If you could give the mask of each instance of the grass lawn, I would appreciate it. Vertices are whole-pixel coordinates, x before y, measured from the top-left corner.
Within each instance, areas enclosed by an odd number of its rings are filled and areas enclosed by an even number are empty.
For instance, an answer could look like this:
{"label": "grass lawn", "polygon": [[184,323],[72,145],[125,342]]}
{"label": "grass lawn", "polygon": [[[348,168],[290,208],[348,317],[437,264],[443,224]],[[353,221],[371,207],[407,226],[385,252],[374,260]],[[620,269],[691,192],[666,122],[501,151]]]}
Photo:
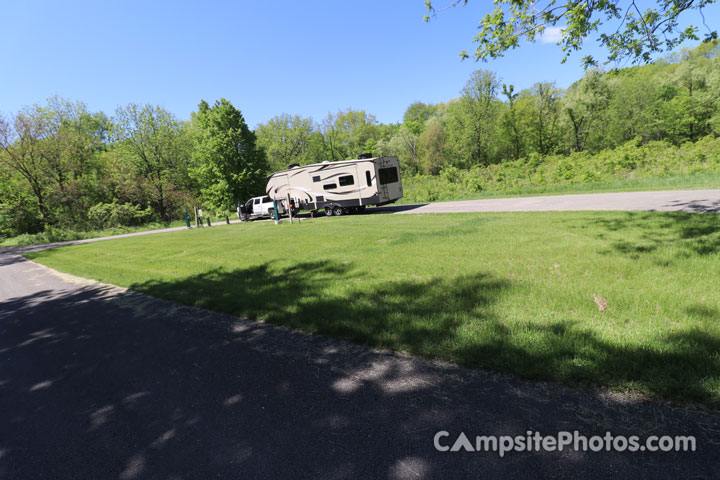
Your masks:
{"label": "grass lawn", "polygon": [[375,345],[537,379],[554,379],[570,384],[590,384],[682,401],[692,400],[720,406],[720,215],[627,212],[549,212],[404,215],[373,215],[307,220],[299,224],[263,222],[115,240],[39,252],[27,256],[50,267],[188,304]]}

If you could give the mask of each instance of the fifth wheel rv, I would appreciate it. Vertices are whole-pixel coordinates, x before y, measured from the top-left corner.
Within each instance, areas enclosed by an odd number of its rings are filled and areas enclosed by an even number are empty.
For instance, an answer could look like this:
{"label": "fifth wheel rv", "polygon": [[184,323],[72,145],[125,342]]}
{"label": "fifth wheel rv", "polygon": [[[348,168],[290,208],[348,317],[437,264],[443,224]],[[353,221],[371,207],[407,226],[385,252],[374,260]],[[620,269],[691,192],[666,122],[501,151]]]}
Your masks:
{"label": "fifth wheel rv", "polygon": [[342,161],[317,163],[303,166],[294,165],[287,169],[275,173],[268,177],[266,192],[273,200],[286,201],[290,198],[294,210],[313,210],[324,209],[327,216],[362,212],[368,204],[378,206],[395,202],[403,196],[403,192],[400,177],[398,158],[393,156],[369,158],[369,155],[362,155],[357,159]]}

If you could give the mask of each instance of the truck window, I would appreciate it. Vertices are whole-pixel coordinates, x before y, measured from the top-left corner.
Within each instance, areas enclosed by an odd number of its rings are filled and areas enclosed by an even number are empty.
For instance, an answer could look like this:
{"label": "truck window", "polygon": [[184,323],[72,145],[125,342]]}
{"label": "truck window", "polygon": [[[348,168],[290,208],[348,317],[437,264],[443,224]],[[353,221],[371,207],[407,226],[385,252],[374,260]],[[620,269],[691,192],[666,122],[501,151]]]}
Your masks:
{"label": "truck window", "polygon": [[382,185],[398,182],[399,180],[397,169],[396,167],[387,167],[379,169],[379,183]]}
{"label": "truck window", "polygon": [[338,186],[334,183],[330,183],[332,184],[327,184],[323,185],[323,189],[326,190],[330,190],[338,188],[336,187]]}
{"label": "truck window", "polygon": [[370,171],[366,171],[365,174],[366,174],[366,178],[367,186],[370,187],[372,186],[371,174]]}
{"label": "truck window", "polygon": [[262,198],[262,203],[268,203],[272,202],[272,201],[269,196],[266,196]]}
{"label": "truck window", "polygon": [[343,176],[339,177],[338,181],[340,186],[347,186],[354,185],[354,177],[351,175],[345,175],[347,176]]}
{"label": "truck window", "polygon": [[255,200],[254,198],[254,204],[260,204],[260,198],[256,198]]}

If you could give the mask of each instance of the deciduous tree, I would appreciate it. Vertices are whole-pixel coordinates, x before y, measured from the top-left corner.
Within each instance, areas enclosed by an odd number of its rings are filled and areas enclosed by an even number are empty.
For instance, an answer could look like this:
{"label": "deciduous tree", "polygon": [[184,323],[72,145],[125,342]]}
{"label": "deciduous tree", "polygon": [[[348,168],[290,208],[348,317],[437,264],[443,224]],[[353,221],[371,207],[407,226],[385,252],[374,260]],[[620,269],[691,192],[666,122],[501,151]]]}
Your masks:
{"label": "deciduous tree", "polygon": [[[672,50],[686,40],[697,40],[702,34],[707,41],[716,39],[719,35],[703,21],[704,32],[700,33],[699,28],[692,24],[682,25],[681,16],[688,11],[696,10],[703,14],[703,8],[716,0],[658,0],[643,11],[635,0],[568,0],[561,2],[554,0],[495,0],[493,9],[481,19],[478,33],[473,40],[478,46],[472,55],[476,60],[486,60],[501,57],[507,51],[518,47],[522,40],[533,42],[550,28],[559,30],[560,36],[558,43],[566,54],[564,61],[571,52],[581,50],[586,39],[596,34],[600,44],[608,49],[608,62],[616,61],[627,58],[635,62],[650,62],[654,53]],[[424,21],[428,21],[440,11],[459,5],[466,6],[469,0],[454,1],[436,8],[432,0],[426,0],[425,5],[428,11]],[[590,55],[583,59],[588,65],[597,63]],[[466,58],[472,56],[463,50],[459,56]],[[602,25],[607,25],[607,29],[599,30]]]}
{"label": "deciduous tree", "polygon": [[311,118],[303,118],[297,115],[282,114],[271,119],[264,124],[259,125],[255,132],[258,145],[265,150],[270,170],[274,171],[287,168],[288,164],[297,163],[303,164],[307,162],[306,155],[310,150],[310,140],[315,128]]}
{"label": "deciduous tree", "polygon": [[262,149],[257,146],[255,134],[248,128],[240,111],[227,100],[223,98],[210,107],[204,100],[200,103],[198,111],[193,118],[197,131],[194,159],[195,166],[193,172],[199,183],[203,201],[218,211],[234,211],[234,205],[239,201],[243,201],[250,197],[263,194],[265,185],[265,176],[268,168],[266,158]]}
{"label": "deciduous tree", "polygon": [[134,166],[137,172],[148,181],[154,191],[154,206],[162,219],[170,219],[170,209],[171,197],[179,181],[178,177],[186,166],[189,153],[189,140],[181,122],[176,119],[174,115],[159,106],[147,105],[139,105],[132,103],[116,111],[114,137],[123,154]]}

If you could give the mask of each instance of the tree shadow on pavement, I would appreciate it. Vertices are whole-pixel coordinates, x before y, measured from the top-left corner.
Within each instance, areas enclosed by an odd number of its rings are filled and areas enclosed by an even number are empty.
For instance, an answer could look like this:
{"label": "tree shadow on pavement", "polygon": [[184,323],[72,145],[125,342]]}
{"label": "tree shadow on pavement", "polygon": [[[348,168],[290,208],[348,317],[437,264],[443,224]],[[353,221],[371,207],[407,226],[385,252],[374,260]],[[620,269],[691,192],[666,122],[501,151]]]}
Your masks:
{"label": "tree shadow on pavement", "polygon": [[720,213],[720,201],[697,200],[687,201],[682,201],[679,200],[668,203],[667,207],[679,208],[686,212],[699,213]]}
{"label": "tree shadow on pavement", "polygon": [[[515,476],[634,477],[712,476],[719,464],[712,442],[720,441],[717,415],[611,398],[595,391],[574,391],[553,384],[534,383],[381,353],[357,345],[172,303],[116,288],[99,286],[36,294],[7,301],[0,308],[0,478],[294,478],[465,478]],[[672,368],[707,350],[719,351],[717,340],[705,336],[668,338],[675,344],[672,352],[617,351],[597,339],[575,332],[569,323],[542,329],[540,339],[548,353],[540,354],[512,346],[512,332],[490,313],[495,297],[513,285],[481,273],[450,284],[437,280],[396,282],[334,298],[323,296],[323,286],[354,274],[349,265],[321,261],[279,270],[264,266],[229,272],[218,271],[176,282],[156,282],[135,286],[150,294],[185,298],[187,292],[228,292],[214,306],[232,312],[262,310],[270,321],[376,344],[395,342],[429,352],[457,341],[458,321],[446,312],[459,308],[471,309],[474,322],[488,322],[495,335],[472,344],[458,344],[453,352],[462,363],[481,364],[495,357],[499,365],[515,357],[524,365],[569,365],[572,355],[585,350],[589,369],[619,369],[606,380],[636,376],[639,383],[649,378],[632,369],[633,362],[655,361],[659,368]],[[438,430],[473,435],[523,435],[530,429],[549,433],[577,429],[590,436],[610,429],[616,434],[693,434],[699,436],[699,451],[658,455],[611,452],[526,452],[501,459],[495,452],[447,454],[434,450],[433,437]],[[703,373],[677,380],[692,388]],[[710,361],[705,374],[718,376],[718,362]]]}
{"label": "tree shadow on pavement", "polygon": [[553,323],[514,322],[512,318],[500,317],[493,307],[500,296],[515,286],[511,282],[483,272],[451,279],[439,278],[396,281],[368,287],[351,285],[341,294],[329,294],[328,287],[359,275],[350,264],[324,261],[302,263],[285,268],[273,268],[271,263],[245,269],[228,271],[217,270],[173,282],[152,281],[131,287],[152,296],[169,299],[195,306],[208,307],[230,314],[328,335],[371,346],[393,349],[454,362],[470,368],[488,368],[533,379],[548,379],[569,383],[637,389],[662,398],[690,399],[711,403],[720,403],[715,382],[720,376],[720,339],[710,332],[696,330],[678,331],[658,339],[654,348],[621,346],[604,339],[572,320],[560,320]]}

